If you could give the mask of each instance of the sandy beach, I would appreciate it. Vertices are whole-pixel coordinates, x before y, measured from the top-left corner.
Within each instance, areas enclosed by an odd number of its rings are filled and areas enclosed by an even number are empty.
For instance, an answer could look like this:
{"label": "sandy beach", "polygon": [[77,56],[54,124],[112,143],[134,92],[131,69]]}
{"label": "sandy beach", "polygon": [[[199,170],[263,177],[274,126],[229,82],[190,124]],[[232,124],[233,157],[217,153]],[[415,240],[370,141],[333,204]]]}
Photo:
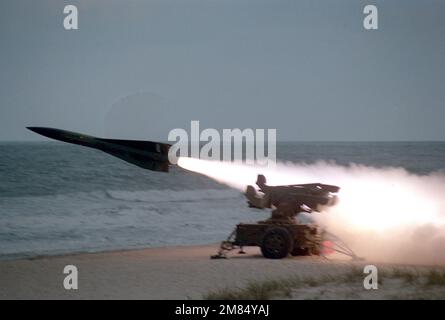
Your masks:
{"label": "sandy beach", "polygon": [[[410,288],[400,275],[380,284],[379,290],[363,290],[363,279],[361,275],[364,265],[370,262],[355,262],[336,260],[328,260],[322,257],[296,257],[280,260],[270,260],[262,258],[256,248],[248,248],[246,255],[239,255],[235,252],[229,259],[210,260],[209,256],[215,253],[217,245],[174,247],[59,256],[17,260],[0,262],[0,299],[202,299],[219,290],[239,290],[254,282],[259,283],[266,281],[299,277],[312,280],[294,288],[287,294],[286,298],[301,299],[320,299],[343,298],[376,299],[391,298],[403,289],[404,295],[420,291],[414,282]],[[78,290],[66,290],[63,286],[63,270],[66,265],[75,265],[78,269]],[[430,286],[430,290],[423,290],[423,294],[433,298],[445,298],[444,285]],[[345,283],[333,279],[339,278],[343,275],[351,274],[352,269],[360,271],[355,279],[348,279]],[[329,277],[330,281],[314,283],[313,280]],[[393,267],[386,265],[376,265],[385,269]],[[418,271],[420,267],[409,267]]]}

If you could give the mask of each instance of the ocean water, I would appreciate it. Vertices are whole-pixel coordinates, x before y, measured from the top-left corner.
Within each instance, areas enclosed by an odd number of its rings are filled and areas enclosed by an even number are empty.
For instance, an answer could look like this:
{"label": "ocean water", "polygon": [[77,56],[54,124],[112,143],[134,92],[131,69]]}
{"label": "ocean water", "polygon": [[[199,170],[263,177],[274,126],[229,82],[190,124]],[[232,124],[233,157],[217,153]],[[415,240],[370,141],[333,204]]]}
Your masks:
{"label": "ocean water", "polygon": [[[150,247],[215,243],[225,239],[237,223],[260,220],[269,216],[269,212],[248,208],[242,194],[210,179],[178,168],[173,168],[169,174],[144,170],[96,150],[52,142],[32,143],[0,143],[0,259],[69,253]],[[277,160],[312,163],[320,160],[333,161],[344,166],[353,163],[379,167],[402,167],[414,173],[424,174],[445,169],[445,142],[337,142],[321,143],[284,142],[277,145]]]}

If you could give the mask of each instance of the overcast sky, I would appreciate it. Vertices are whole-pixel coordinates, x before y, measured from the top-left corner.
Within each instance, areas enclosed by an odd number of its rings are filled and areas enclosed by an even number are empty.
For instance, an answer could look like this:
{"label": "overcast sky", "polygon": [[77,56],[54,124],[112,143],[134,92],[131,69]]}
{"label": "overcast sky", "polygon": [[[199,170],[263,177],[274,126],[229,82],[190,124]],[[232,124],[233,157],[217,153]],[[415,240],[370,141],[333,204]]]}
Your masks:
{"label": "overcast sky", "polygon": [[[38,0],[1,0],[0,9],[0,140],[38,140],[38,136],[26,130],[25,126],[48,126],[115,138],[165,139],[173,127],[189,128],[190,120],[200,120],[202,128],[277,128],[278,140],[445,140],[445,18],[445,1],[351,1],[203,0],[160,1],[88,0],[82,1]],[[363,9],[366,4],[376,4],[379,10],[379,31],[366,31],[363,27]],[[79,12],[79,31],[66,31],[63,27],[63,7],[67,4],[77,5]]]}

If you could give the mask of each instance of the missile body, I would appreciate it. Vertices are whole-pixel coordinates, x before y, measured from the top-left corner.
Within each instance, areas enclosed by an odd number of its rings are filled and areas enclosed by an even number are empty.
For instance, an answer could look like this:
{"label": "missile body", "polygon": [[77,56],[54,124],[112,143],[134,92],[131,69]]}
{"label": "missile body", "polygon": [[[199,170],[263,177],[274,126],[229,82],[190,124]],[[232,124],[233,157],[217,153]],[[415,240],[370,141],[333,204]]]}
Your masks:
{"label": "missile body", "polygon": [[168,152],[171,145],[169,144],[150,141],[128,140],[107,139],[99,138],[79,133],[58,129],[42,127],[28,127],[28,129],[39,134],[49,138],[73,144],[75,144],[100,150],[116,157],[145,169],[156,171],[168,172],[170,164],[168,157]]}

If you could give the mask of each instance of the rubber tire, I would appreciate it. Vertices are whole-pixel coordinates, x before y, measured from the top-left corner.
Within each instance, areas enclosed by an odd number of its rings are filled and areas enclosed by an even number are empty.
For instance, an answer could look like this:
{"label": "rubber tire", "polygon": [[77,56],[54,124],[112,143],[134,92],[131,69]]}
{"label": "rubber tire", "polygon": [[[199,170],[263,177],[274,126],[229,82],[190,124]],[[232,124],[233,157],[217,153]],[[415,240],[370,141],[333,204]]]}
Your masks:
{"label": "rubber tire", "polygon": [[294,256],[307,256],[311,255],[310,250],[308,248],[304,248],[296,247],[291,251],[291,255]]}
{"label": "rubber tire", "polygon": [[261,251],[264,257],[270,259],[281,259],[287,257],[289,253],[293,250],[293,242],[291,236],[288,231],[284,228],[278,227],[267,230],[263,238],[261,247]]}

